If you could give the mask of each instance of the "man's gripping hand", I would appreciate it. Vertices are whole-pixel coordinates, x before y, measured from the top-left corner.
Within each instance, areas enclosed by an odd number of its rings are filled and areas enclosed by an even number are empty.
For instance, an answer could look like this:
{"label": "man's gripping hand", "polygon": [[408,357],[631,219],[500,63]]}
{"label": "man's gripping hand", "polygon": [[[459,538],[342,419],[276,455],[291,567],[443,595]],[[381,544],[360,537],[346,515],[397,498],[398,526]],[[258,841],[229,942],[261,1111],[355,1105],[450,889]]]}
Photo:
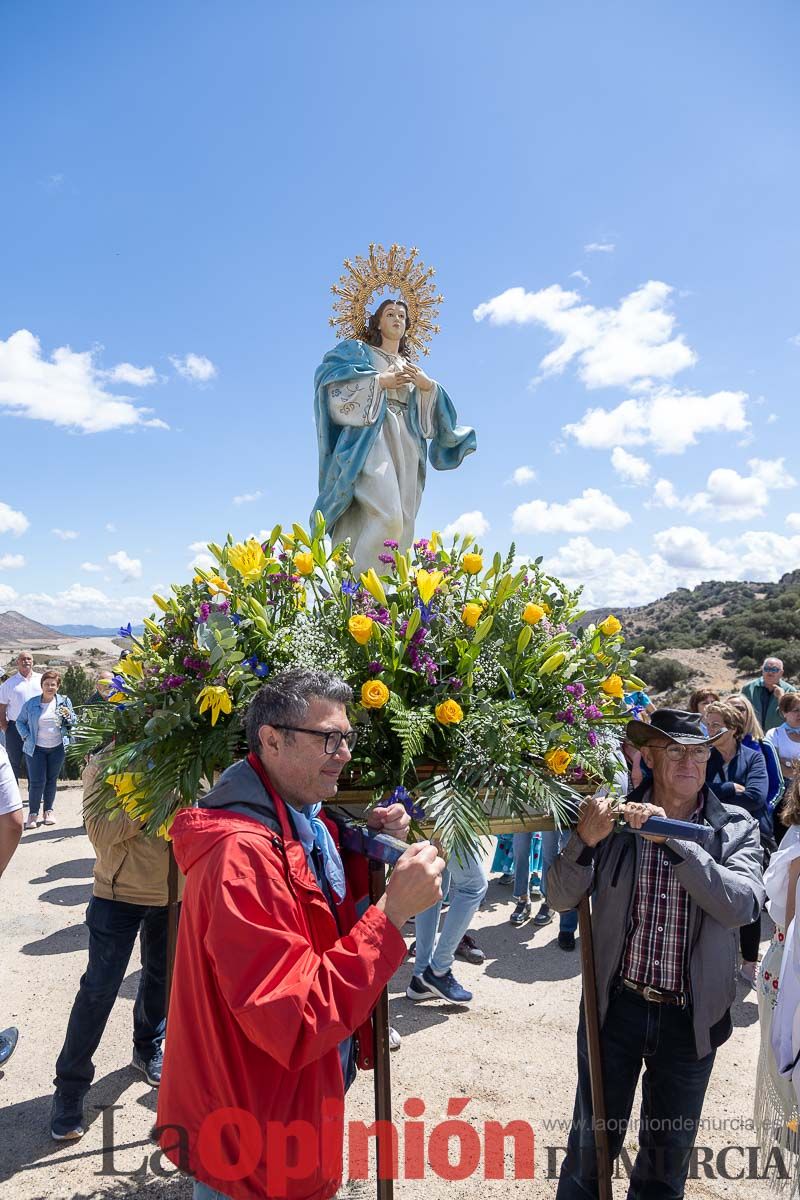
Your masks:
{"label": "man's gripping hand", "polygon": [[377,833],[383,833],[404,841],[406,840],[411,818],[402,804],[395,803],[384,807],[375,808],[371,811],[367,819],[367,827]]}
{"label": "man's gripping hand", "polygon": [[419,842],[411,845],[398,860],[387,883],[386,891],[376,905],[385,912],[386,916],[400,931],[410,917],[425,910],[442,899],[441,877],[445,867],[445,861],[440,856],[435,846],[427,842]]}

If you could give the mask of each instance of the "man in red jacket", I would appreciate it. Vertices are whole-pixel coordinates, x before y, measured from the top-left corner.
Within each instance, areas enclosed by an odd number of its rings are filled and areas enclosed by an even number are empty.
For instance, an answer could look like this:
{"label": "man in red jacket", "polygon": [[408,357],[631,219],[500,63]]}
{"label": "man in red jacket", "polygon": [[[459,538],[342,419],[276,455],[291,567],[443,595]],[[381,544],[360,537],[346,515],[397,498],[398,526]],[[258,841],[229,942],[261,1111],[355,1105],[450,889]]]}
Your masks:
{"label": "man in red jacket", "polygon": [[[342,1184],[343,1096],[358,1067],[373,1066],[370,1015],[382,990],[405,957],[403,923],[441,898],[442,860],[430,843],[413,844],[398,861],[381,900],[357,916],[355,901],[366,893],[367,871],[364,858],[340,856],[335,825],[321,813],[321,802],[333,796],[357,736],[346,713],[353,694],[344,682],[326,673],[294,669],[276,677],[256,694],[247,713],[248,757],[227,770],[199,807],[179,813],[171,829],[176,857],[186,880],[158,1109],[159,1139],[166,1156],[195,1178],[194,1200],[328,1200]],[[405,838],[409,820],[400,804],[370,814],[371,828]]]}

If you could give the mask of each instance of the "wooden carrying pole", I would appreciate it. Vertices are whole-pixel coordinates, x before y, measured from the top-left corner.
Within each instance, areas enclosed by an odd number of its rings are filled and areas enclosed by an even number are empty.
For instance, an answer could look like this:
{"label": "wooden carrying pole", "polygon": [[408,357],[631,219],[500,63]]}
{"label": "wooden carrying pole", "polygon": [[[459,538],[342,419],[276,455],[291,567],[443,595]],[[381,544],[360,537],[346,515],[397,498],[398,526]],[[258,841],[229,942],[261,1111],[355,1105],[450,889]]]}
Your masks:
{"label": "wooden carrying pole", "polygon": [[[379,1122],[392,1122],[392,1111],[389,1036],[389,1018],[388,989],[384,987],[373,1013],[373,1039],[375,1118]],[[394,1200],[392,1150],[391,1145],[379,1135],[376,1139],[377,1173],[377,1200]],[[385,865],[381,862],[369,860],[369,897],[372,904],[376,903],[384,893],[386,878]]]}
{"label": "wooden carrying pole", "polygon": [[589,896],[585,895],[580,901],[578,908],[579,931],[581,955],[584,1014],[586,1030],[598,1179],[598,1200],[612,1200],[613,1196],[603,1085],[597,991],[594,962],[591,914]]}

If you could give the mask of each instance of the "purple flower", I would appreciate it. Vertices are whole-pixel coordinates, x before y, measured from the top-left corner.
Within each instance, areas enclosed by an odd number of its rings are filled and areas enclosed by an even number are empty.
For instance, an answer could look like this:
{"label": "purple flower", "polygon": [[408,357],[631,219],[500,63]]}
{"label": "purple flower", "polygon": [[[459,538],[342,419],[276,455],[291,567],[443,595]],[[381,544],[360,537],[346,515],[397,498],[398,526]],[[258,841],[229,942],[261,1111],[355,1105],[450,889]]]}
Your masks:
{"label": "purple flower", "polygon": [[210,606],[207,602],[203,602],[200,606],[198,616],[199,623],[203,623],[207,622],[211,611]]}
{"label": "purple flower", "polygon": [[380,606],[375,609],[370,609],[364,614],[381,625],[385,627],[389,625],[391,621],[389,611],[385,608]]}
{"label": "purple flower", "polygon": [[395,561],[393,555],[389,554],[378,554],[378,561],[384,564],[389,565],[394,565]]}
{"label": "purple flower", "polygon": [[367,670],[371,674],[376,675],[380,673],[385,669],[383,664],[379,660],[374,660],[368,664]]}
{"label": "purple flower", "polygon": [[565,710],[555,713],[555,719],[569,725],[574,724],[575,716],[572,708],[569,707]]}
{"label": "purple flower", "polygon": [[459,677],[453,677],[448,681],[448,685],[452,690],[459,691],[463,688],[464,684],[463,680]]}
{"label": "purple flower", "polygon": [[583,696],[586,690],[585,686],[579,682],[574,684],[570,684],[565,687],[565,691],[578,699]]}
{"label": "purple flower", "polygon": [[[399,548],[399,544],[396,540],[388,539],[384,540],[383,544],[387,549],[396,550]],[[392,558],[390,561],[394,561]]]}
{"label": "purple flower", "polygon": [[283,552],[278,555],[279,562],[285,562],[289,561],[289,556],[287,552]]}
{"label": "purple flower", "polygon": [[592,747],[596,746],[599,740],[596,731],[590,729],[587,734],[587,739],[589,743]]}
{"label": "purple flower", "polygon": [[180,675],[174,675],[170,674],[164,679],[159,686],[160,690],[165,691],[181,686],[186,680],[186,676]]}
{"label": "purple flower", "polygon": [[587,719],[594,720],[600,720],[603,716],[602,710],[594,704],[591,704],[586,706],[584,713]]}
{"label": "purple flower", "polygon": [[412,636],[411,641],[412,645],[419,645],[428,637],[428,630],[420,626]]}
{"label": "purple flower", "polygon": [[220,601],[219,600],[216,604],[217,611],[225,613],[228,612],[230,606],[229,602],[227,599]]}

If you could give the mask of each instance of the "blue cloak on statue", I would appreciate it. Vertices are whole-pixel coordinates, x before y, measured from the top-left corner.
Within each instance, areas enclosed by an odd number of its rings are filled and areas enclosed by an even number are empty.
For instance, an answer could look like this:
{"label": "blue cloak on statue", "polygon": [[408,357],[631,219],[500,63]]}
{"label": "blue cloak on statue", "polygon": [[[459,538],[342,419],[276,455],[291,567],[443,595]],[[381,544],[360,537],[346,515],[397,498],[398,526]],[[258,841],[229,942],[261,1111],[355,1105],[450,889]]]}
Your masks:
{"label": "blue cloak on statue", "polygon": [[[355,486],[382,425],[386,411],[386,393],[381,393],[377,419],[369,425],[349,426],[337,424],[330,416],[327,390],[330,385],[379,374],[370,357],[366,346],[360,340],[348,339],[340,342],[326,354],[315,374],[315,412],[319,457],[319,494],[311,514],[312,526],[314,511],[322,512],[329,530],[353,503]],[[416,389],[411,389],[408,405],[408,423],[418,445],[422,473],[424,478],[426,460],[438,471],[457,468],[466,455],[476,450],[476,435],[473,429],[457,425],[457,415],[452,401],[440,385],[436,385],[434,405],[434,435],[427,444],[421,432],[417,407]]]}

